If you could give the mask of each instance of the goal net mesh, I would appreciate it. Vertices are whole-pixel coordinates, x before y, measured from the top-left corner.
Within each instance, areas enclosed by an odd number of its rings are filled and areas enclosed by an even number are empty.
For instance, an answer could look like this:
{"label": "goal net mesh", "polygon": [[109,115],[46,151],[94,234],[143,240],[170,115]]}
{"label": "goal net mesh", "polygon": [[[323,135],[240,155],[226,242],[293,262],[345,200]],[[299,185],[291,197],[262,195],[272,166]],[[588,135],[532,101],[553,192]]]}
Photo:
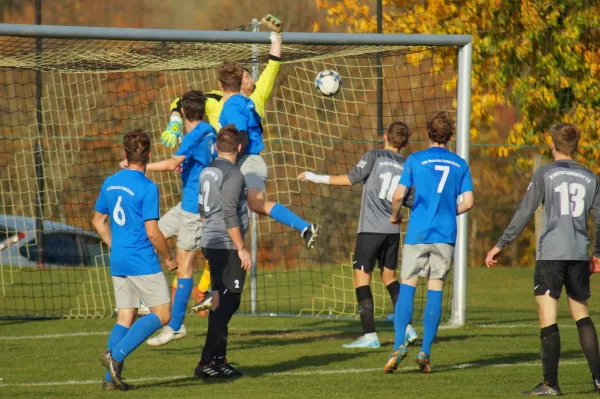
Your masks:
{"label": "goal net mesh", "polygon": [[[256,61],[261,72],[268,58],[269,46],[227,43],[191,43],[39,38],[3,37],[0,41],[0,317],[107,317],[114,313],[114,301],[108,251],[94,232],[90,219],[102,180],[119,169],[123,134],[135,128],[145,128],[152,134],[152,161],[168,158],[174,153],[160,144],[160,135],[168,121],[169,105],[174,98],[191,89],[216,90],[216,67],[225,60],[237,60],[249,67]],[[404,121],[414,130],[406,154],[427,148],[426,120],[439,110],[456,113],[456,48],[388,46],[284,45],[282,67],[267,107],[264,125],[265,149],[262,154],[268,166],[267,200],[283,203],[304,219],[323,226],[316,248],[307,251],[298,232],[259,215],[255,311],[262,314],[358,317],[352,278],[352,258],[360,209],[361,187],[332,187],[297,181],[298,174],[306,170],[329,174],[347,174],[366,151],[383,145],[378,125],[378,55],[381,60],[383,129],[394,121]],[[181,180],[177,172],[147,173],[159,186],[161,215],[181,200]],[[342,76],[343,87],[335,97],[324,97],[315,90],[314,79],[319,70],[334,69]],[[377,318],[393,312],[389,294],[376,275],[372,282]],[[415,320],[420,318],[427,290],[420,285],[415,301]],[[448,321],[452,294],[451,276],[445,291],[444,319]],[[250,313],[250,281],[248,277],[240,311]],[[203,273],[199,253],[195,281]]]}

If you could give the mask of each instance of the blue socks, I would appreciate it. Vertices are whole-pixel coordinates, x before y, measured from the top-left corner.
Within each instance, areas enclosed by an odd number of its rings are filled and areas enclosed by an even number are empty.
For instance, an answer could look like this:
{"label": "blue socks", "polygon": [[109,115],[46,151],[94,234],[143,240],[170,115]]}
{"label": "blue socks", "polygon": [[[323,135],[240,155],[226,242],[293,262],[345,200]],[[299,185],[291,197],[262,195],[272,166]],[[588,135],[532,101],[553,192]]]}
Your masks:
{"label": "blue socks", "polygon": [[172,306],[172,316],[169,325],[174,331],[178,331],[180,329],[184,319],[188,302],[193,288],[193,278],[179,278],[175,295]]}
{"label": "blue socks", "polygon": [[395,307],[394,321],[395,337],[395,344],[394,351],[401,345],[405,345],[405,335],[406,329],[412,317],[413,311],[413,304],[416,288],[405,284],[401,284],[398,300]]}
{"label": "blue socks", "polygon": [[[116,323],[112,330],[108,340],[108,345],[107,349],[112,350],[125,336],[130,329]],[[105,380],[113,382],[109,372],[106,370],[105,376]]]}
{"label": "blue socks", "polygon": [[310,227],[310,224],[299,217],[287,208],[278,203],[274,205],[269,214],[270,217],[274,219],[278,222],[285,225],[289,226],[301,232],[306,228]]}
{"label": "blue socks", "polygon": [[440,321],[442,312],[442,291],[428,290],[428,296],[424,314],[424,330],[423,341],[421,351],[428,355],[430,354],[431,346],[436,336]]}
{"label": "blue socks", "polygon": [[162,326],[162,324],[158,316],[152,313],[141,318],[133,324],[123,339],[114,346],[112,350],[112,355],[113,359],[119,362],[123,362],[124,359],[149,337]]}

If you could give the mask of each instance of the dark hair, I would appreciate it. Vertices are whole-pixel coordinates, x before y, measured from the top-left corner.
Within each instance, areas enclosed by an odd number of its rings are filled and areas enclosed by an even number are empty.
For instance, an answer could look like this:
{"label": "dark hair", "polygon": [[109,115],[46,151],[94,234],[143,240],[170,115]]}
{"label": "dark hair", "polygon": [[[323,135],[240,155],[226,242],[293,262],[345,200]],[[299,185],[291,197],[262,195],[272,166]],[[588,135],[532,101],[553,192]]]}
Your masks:
{"label": "dark hair", "polygon": [[575,125],[567,123],[561,123],[550,128],[550,134],[556,150],[562,154],[572,156],[576,152],[580,136],[580,131]]}
{"label": "dark hair", "polygon": [[143,129],[135,129],[125,134],[123,142],[127,161],[131,164],[145,165],[149,162],[150,144],[150,138],[147,132]]}
{"label": "dark hair", "polygon": [[198,90],[191,90],[184,94],[181,99],[181,103],[184,115],[187,120],[194,122],[198,121],[202,121],[205,113],[205,106],[206,98],[202,91]]}
{"label": "dark hair", "polygon": [[219,66],[218,71],[218,79],[221,84],[224,91],[233,92],[239,92],[241,88],[242,81],[244,70],[243,66],[238,62],[226,61]]}
{"label": "dark hair", "polygon": [[436,114],[427,124],[427,128],[428,136],[429,140],[441,144],[445,144],[450,141],[455,132],[455,125],[454,121],[450,118],[446,112],[442,111]]}
{"label": "dark hair", "polygon": [[234,124],[230,124],[220,129],[218,133],[216,141],[217,143],[217,151],[225,153],[236,153],[238,146],[240,143],[239,131]]}
{"label": "dark hair", "polygon": [[387,133],[387,140],[388,144],[395,148],[400,149],[406,146],[410,137],[412,133],[409,127],[405,123],[397,121],[392,123],[388,128]]}

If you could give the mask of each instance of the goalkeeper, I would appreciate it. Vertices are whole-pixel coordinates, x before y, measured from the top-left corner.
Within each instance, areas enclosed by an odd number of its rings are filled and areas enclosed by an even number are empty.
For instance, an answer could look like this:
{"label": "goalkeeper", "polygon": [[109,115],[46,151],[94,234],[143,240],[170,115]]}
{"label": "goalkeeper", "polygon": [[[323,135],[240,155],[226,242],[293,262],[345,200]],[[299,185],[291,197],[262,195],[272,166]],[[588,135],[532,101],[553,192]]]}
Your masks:
{"label": "goalkeeper", "polygon": [[[283,206],[276,204],[267,211],[267,205],[264,194],[267,175],[266,165],[260,156],[247,155],[238,162],[239,166],[246,162],[246,167],[259,167],[261,173],[247,172],[245,167],[241,166],[249,188],[248,204],[250,209],[255,212],[271,216],[279,222],[298,229],[301,233],[306,242],[307,247],[312,247],[318,234],[319,226],[313,225],[303,221]],[[261,19],[261,24],[271,30],[271,45],[268,63],[255,84],[248,70],[244,70],[240,92],[244,96],[250,98],[254,104],[254,108],[260,119],[264,119],[266,103],[270,96],[280,69],[282,50],[282,24],[280,20],[270,14]],[[224,104],[222,91],[217,90],[206,93],[206,115],[211,125],[218,131],[221,127],[219,121]],[[162,143],[167,147],[174,147],[178,142],[181,136],[181,112],[174,100],[169,124],[162,135]],[[207,292],[210,286],[210,275],[207,271],[209,266],[205,262],[205,270],[197,288],[199,292]],[[211,295],[209,295],[191,308],[196,311],[210,308]],[[254,165],[259,163],[263,165]]]}

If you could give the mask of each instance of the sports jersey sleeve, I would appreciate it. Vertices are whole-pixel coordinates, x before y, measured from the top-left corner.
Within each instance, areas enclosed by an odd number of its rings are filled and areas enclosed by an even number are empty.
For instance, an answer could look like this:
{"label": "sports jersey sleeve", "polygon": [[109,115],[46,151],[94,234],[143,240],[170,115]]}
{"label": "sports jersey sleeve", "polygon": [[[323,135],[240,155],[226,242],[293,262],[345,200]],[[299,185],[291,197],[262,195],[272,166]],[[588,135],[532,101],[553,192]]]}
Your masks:
{"label": "sports jersey sleeve", "polygon": [[472,176],[471,178],[470,168],[467,166],[463,175],[460,188],[460,194],[462,194],[466,192],[473,191]]}
{"label": "sports jersey sleeve", "polygon": [[594,219],[596,231],[595,238],[595,243],[593,255],[600,258],[600,179],[596,178],[596,188],[595,195],[593,201],[592,207],[594,214]]}
{"label": "sports jersey sleeve", "polygon": [[414,183],[414,178],[413,163],[414,157],[411,155],[409,155],[405,163],[404,167],[399,183],[400,184],[408,188],[412,187]]}
{"label": "sports jersey sleeve", "polygon": [[219,129],[219,119],[221,111],[222,105],[221,101],[222,97],[222,93],[219,91],[210,91],[212,92],[206,93],[205,114],[211,126],[215,129]]}
{"label": "sports jersey sleeve", "polygon": [[375,164],[377,156],[375,151],[369,151],[363,156],[356,166],[352,169],[348,175],[348,177],[352,185],[365,181],[369,176]]}
{"label": "sports jersey sleeve", "polygon": [[109,213],[109,209],[107,201],[105,195],[105,185],[103,184],[100,191],[98,198],[95,205],[95,211],[102,214],[108,215]]}
{"label": "sports jersey sleeve", "polygon": [[227,229],[235,228],[239,226],[239,221],[237,215],[237,207],[244,183],[244,178],[240,171],[236,169],[226,174],[224,177],[222,185],[222,215]]}
{"label": "sports jersey sleeve", "polygon": [[221,127],[224,127],[230,124],[234,124],[236,128],[240,131],[248,131],[248,124],[247,111],[242,104],[238,103],[230,103],[228,100],[225,104],[221,113],[219,121]]}
{"label": "sports jersey sleeve", "polygon": [[266,103],[271,94],[281,66],[281,58],[270,55],[266,68],[264,69],[255,85],[255,89],[250,97],[253,101],[255,105],[257,113],[264,119]]}
{"label": "sports jersey sleeve", "polygon": [[524,197],[517,209],[513,218],[496,245],[497,248],[502,249],[514,240],[521,232],[529,221],[544,198],[545,186],[542,169],[541,168],[535,171]]}
{"label": "sports jersey sleeve", "polygon": [[144,221],[155,220],[159,220],[159,197],[158,186],[153,183],[146,191],[142,199],[142,216]]}
{"label": "sports jersey sleeve", "polygon": [[412,209],[414,202],[415,194],[415,190],[414,186],[413,186],[409,188],[407,193],[404,198],[403,206],[409,209]]}
{"label": "sports jersey sleeve", "polygon": [[196,148],[194,152],[194,161],[201,163],[205,167],[209,165],[216,156],[216,152],[215,148],[216,142],[216,133],[212,127],[210,127],[210,132],[208,132],[200,143]]}
{"label": "sports jersey sleeve", "polygon": [[183,138],[179,148],[178,149],[174,154],[174,155],[181,156],[186,156],[191,153],[194,149],[194,135],[192,134],[186,134]]}

